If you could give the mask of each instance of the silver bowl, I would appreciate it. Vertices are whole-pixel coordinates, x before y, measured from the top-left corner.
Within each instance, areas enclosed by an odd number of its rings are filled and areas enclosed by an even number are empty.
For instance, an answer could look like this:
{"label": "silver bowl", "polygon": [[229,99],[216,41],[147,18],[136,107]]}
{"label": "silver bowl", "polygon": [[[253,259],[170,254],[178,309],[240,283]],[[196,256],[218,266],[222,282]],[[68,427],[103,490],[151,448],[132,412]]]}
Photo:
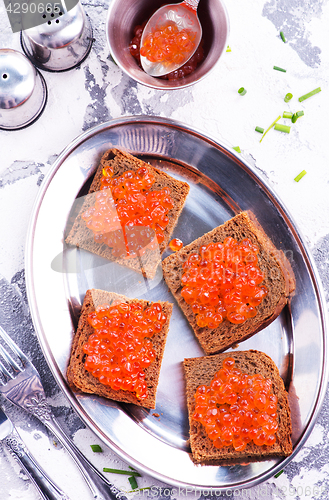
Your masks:
{"label": "silver bowl", "polygon": [[136,25],[140,25],[150,17],[155,10],[166,3],[179,3],[180,0],[139,0],[125,0],[123,9],[121,0],[111,0],[106,25],[106,35],[112,57],[119,67],[132,78],[136,81],[146,86],[161,90],[180,89],[194,84],[204,78],[213,68],[220,58],[226,47],[229,30],[229,22],[226,9],[221,0],[201,0],[198,9],[198,14],[203,30],[204,48],[205,58],[193,73],[183,78],[173,81],[152,77],[143,71],[129,51],[129,44],[133,37],[133,31]]}

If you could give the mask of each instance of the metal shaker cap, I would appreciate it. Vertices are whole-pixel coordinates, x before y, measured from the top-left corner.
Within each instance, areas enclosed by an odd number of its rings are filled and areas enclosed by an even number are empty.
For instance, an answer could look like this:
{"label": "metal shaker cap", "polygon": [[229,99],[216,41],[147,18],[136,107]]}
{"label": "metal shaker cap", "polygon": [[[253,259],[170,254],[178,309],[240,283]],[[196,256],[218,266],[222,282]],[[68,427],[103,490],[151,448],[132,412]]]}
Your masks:
{"label": "metal shaker cap", "polygon": [[35,72],[33,67],[24,55],[13,50],[8,49],[0,50],[0,109],[7,109],[14,108],[20,105],[30,97],[35,86]]}
{"label": "metal shaker cap", "polygon": [[21,41],[22,47],[26,55],[35,65],[44,70],[53,71],[65,71],[74,68],[83,61],[89,52],[93,41],[91,24],[80,3],[68,11],[64,9],[43,16],[46,22],[35,27],[23,30],[21,34]]}
{"label": "metal shaker cap", "polygon": [[43,110],[46,103],[47,95],[47,91],[45,82],[42,76],[36,70],[28,59],[21,53],[15,50],[9,49],[0,49],[0,129],[14,130],[28,126],[37,119]]}

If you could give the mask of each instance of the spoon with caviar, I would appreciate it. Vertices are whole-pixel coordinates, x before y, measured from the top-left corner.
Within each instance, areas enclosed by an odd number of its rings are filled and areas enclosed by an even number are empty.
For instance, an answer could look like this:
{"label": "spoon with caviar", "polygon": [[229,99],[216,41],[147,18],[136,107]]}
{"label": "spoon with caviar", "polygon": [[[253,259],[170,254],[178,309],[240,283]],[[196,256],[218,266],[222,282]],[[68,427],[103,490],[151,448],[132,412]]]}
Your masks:
{"label": "spoon with caviar", "polygon": [[197,8],[200,0],[185,0],[178,4],[169,4],[161,7],[153,14],[147,23],[142,34],[140,49],[140,58],[142,67],[147,74],[156,77],[162,76],[176,70],[182,66],[191,58],[198,47],[202,36],[202,28],[197,13]]}

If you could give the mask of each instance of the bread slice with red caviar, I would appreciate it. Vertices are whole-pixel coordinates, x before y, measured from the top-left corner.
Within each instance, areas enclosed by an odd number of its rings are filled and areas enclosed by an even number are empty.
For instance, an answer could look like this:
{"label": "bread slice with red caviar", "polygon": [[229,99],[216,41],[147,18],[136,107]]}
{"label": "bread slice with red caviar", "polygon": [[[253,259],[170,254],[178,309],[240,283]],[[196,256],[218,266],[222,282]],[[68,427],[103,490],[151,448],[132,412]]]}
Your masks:
{"label": "bread slice with red caviar", "polygon": [[[162,265],[164,279],[190,324],[201,346],[207,355],[221,352],[253,335],[271,323],[280,313],[287,302],[290,295],[295,290],[295,282],[293,272],[289,262],[282,251],[277,250],[269,238],[252,215],[246,212],[242,212],[231,219],[187,245],[180,250],[164,259]],[[221,323],[212,328],[208,326],[199,326],[197,322],[197,316],[192,309],[193,304],[188,304],[182,296],[182,277],[184,273],[183,265],[191,255],[199,252],[200,247],[213,243],[222,243],[228,238],[232,238],[239,242],[247,239],[258,249],[257,258],[257,265],[264,277],[259,287],[266,290],[266,294],[258,305],[253,308],[254,317],[248,317],[243,322],[238,324],[230,322],[225,316]]]}
{"label": "bread slice with red caviar", "polygon": [[167,302],[158,302],[161,306],[162,312],[166,317],[161,329],[161,331],[155,332],[150,339],[155,355],[155,359],[144,370],[147,389],[147,397],[143,399],[136,398],[136,393],[121,389],[115,390],[108,385],[104,385],[91,372],[86,370],[85,363],[87,355],[84,351],[84,346],[95,332],[95,330],[88,320],[88,315],[94,312],[98,306],[109,305],[122,302],[126,304],[141,304],[143,311],[154,303],[139,299],[129,299],[125,296],[114,293],[96,289],[91,289],[86,292],[82,306],[77,329],[73,339],[67,373],[67,379],[70,386],[75,390],[79,390],[85,393],[94,394],[108,398],[117,401],[128,403],[132,403],[147,408],[155,408],[156,396],[157,389],[161,365],[165,347],[173,305]]}
{"label": "bread slice with red caviar", "polygon": [[[116,262],[143,274],[148,279],[154,278],[158,265],[161,261],[161,256],[168,244],[172,233],[183,208],[190,189],[188,183],[176,179],[160,169],[156,168],[126,152],[114,148],[105,152],[96,171],[90,188],[80,211],[66,237],[66,243],[86,250],[102,257]],[[93,231],[87,227],[86,222],[82,216],[89,209],[95,205],[95,195],[100,190],[104,169],[113,169],[113,178],[118,178],[128,171],[135,173],[141,168],[146,168],[154,178],[154,182],[149,191],[158,191],[168,188],[173,205],[166,215],[168,219],[167,225],[163,230],[163,241],[155,245],[153,249],[149,246],[136,257],[126,255],[127,245],[133,245],[134,241],[144,238],[139,231],[144,231],[136,226],[126,229],[125,236],[119,225],[115,232],[118,236],[118,243],[111,247],[104,243],[95,242]],[[145,236],[146,241],[150,242],[150,236]],[[113,211],[110,215],[112,217],[117,212]],[[156,234],[152,230],[152,237]],[[117,249],[119,255],[114,254]]]}
{"label": "bread slice with red caviar", "polygon": [[[277,367],[271,358],[263,352],[252,350],[247,351],[236,351],[209,356],[185,359],[184,365],[190,432],[190,444],[193,463],[207,465],[225,465],[242,464],[279,457],[286,457],[292,454],[292,446],[291,435],[292,431],[291,416],[287,393]],[[200,413],[205,411],[197,405],[195,395],[198,388],[202,386],[217,388],[217,393],[212,392],[212,398],[216,399],[216,394],[220,394],[223,388],[218,382],[211,384],[216,374],[223,369],[223,363],[228,358],[235,360],[233,369],[252,378],[259,375],[271,382],[268,390],[273,403],[273,394],[276,400],[276,410],[270,418],[265,416],[266,410],[256,408],[252,418],[240,409],[244,403],[240,404],[242,397],[246,397],[234,385],[234,381],[227,379],[227,383],[232,385],[227,393],[231,393],[232,401],[236,400],[235,404],[217,404],[212,411],[214,422],[224,422],[226,429],[215,423],[213,427],[208,429],[209,434],[214,427],[212,440],[209,436],[205,426],[200,420]],[[275,437],[274,443],[268,445],[255,443],[252,438],[246,439],[245,447],[239,451],[235,449],[231,439],[227,440],[225,446],[219,441],[215,447],[217,433],[221,441],[222,431],[227,439],[230,435],[238,437],[241,429],[241,434],[248,435],[253,426],[256,430],[250,435],[257,435],[260,443],[264,440],[261,432],[267,431]],[[266,422],[266,418],[277,422],[270,427],[260,429],[262,424],[258,422]],[[253,411],[252,397],[256,397],[249,390],[249,410]],[[238,399],[234,398],[234,391],[236,391]],[[231,420],[236,415],[236,421]]]}

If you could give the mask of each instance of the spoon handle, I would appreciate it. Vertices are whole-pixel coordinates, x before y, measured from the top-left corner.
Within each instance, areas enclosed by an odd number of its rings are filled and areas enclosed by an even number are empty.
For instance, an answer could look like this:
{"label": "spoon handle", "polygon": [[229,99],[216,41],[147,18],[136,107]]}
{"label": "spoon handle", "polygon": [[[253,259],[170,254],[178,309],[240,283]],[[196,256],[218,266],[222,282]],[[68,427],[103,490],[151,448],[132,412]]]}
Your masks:
{"label": "spoon handle", "polygon": [[188,7],[196,11],[200,0],[184,0],[183,3],[184,4]]}

